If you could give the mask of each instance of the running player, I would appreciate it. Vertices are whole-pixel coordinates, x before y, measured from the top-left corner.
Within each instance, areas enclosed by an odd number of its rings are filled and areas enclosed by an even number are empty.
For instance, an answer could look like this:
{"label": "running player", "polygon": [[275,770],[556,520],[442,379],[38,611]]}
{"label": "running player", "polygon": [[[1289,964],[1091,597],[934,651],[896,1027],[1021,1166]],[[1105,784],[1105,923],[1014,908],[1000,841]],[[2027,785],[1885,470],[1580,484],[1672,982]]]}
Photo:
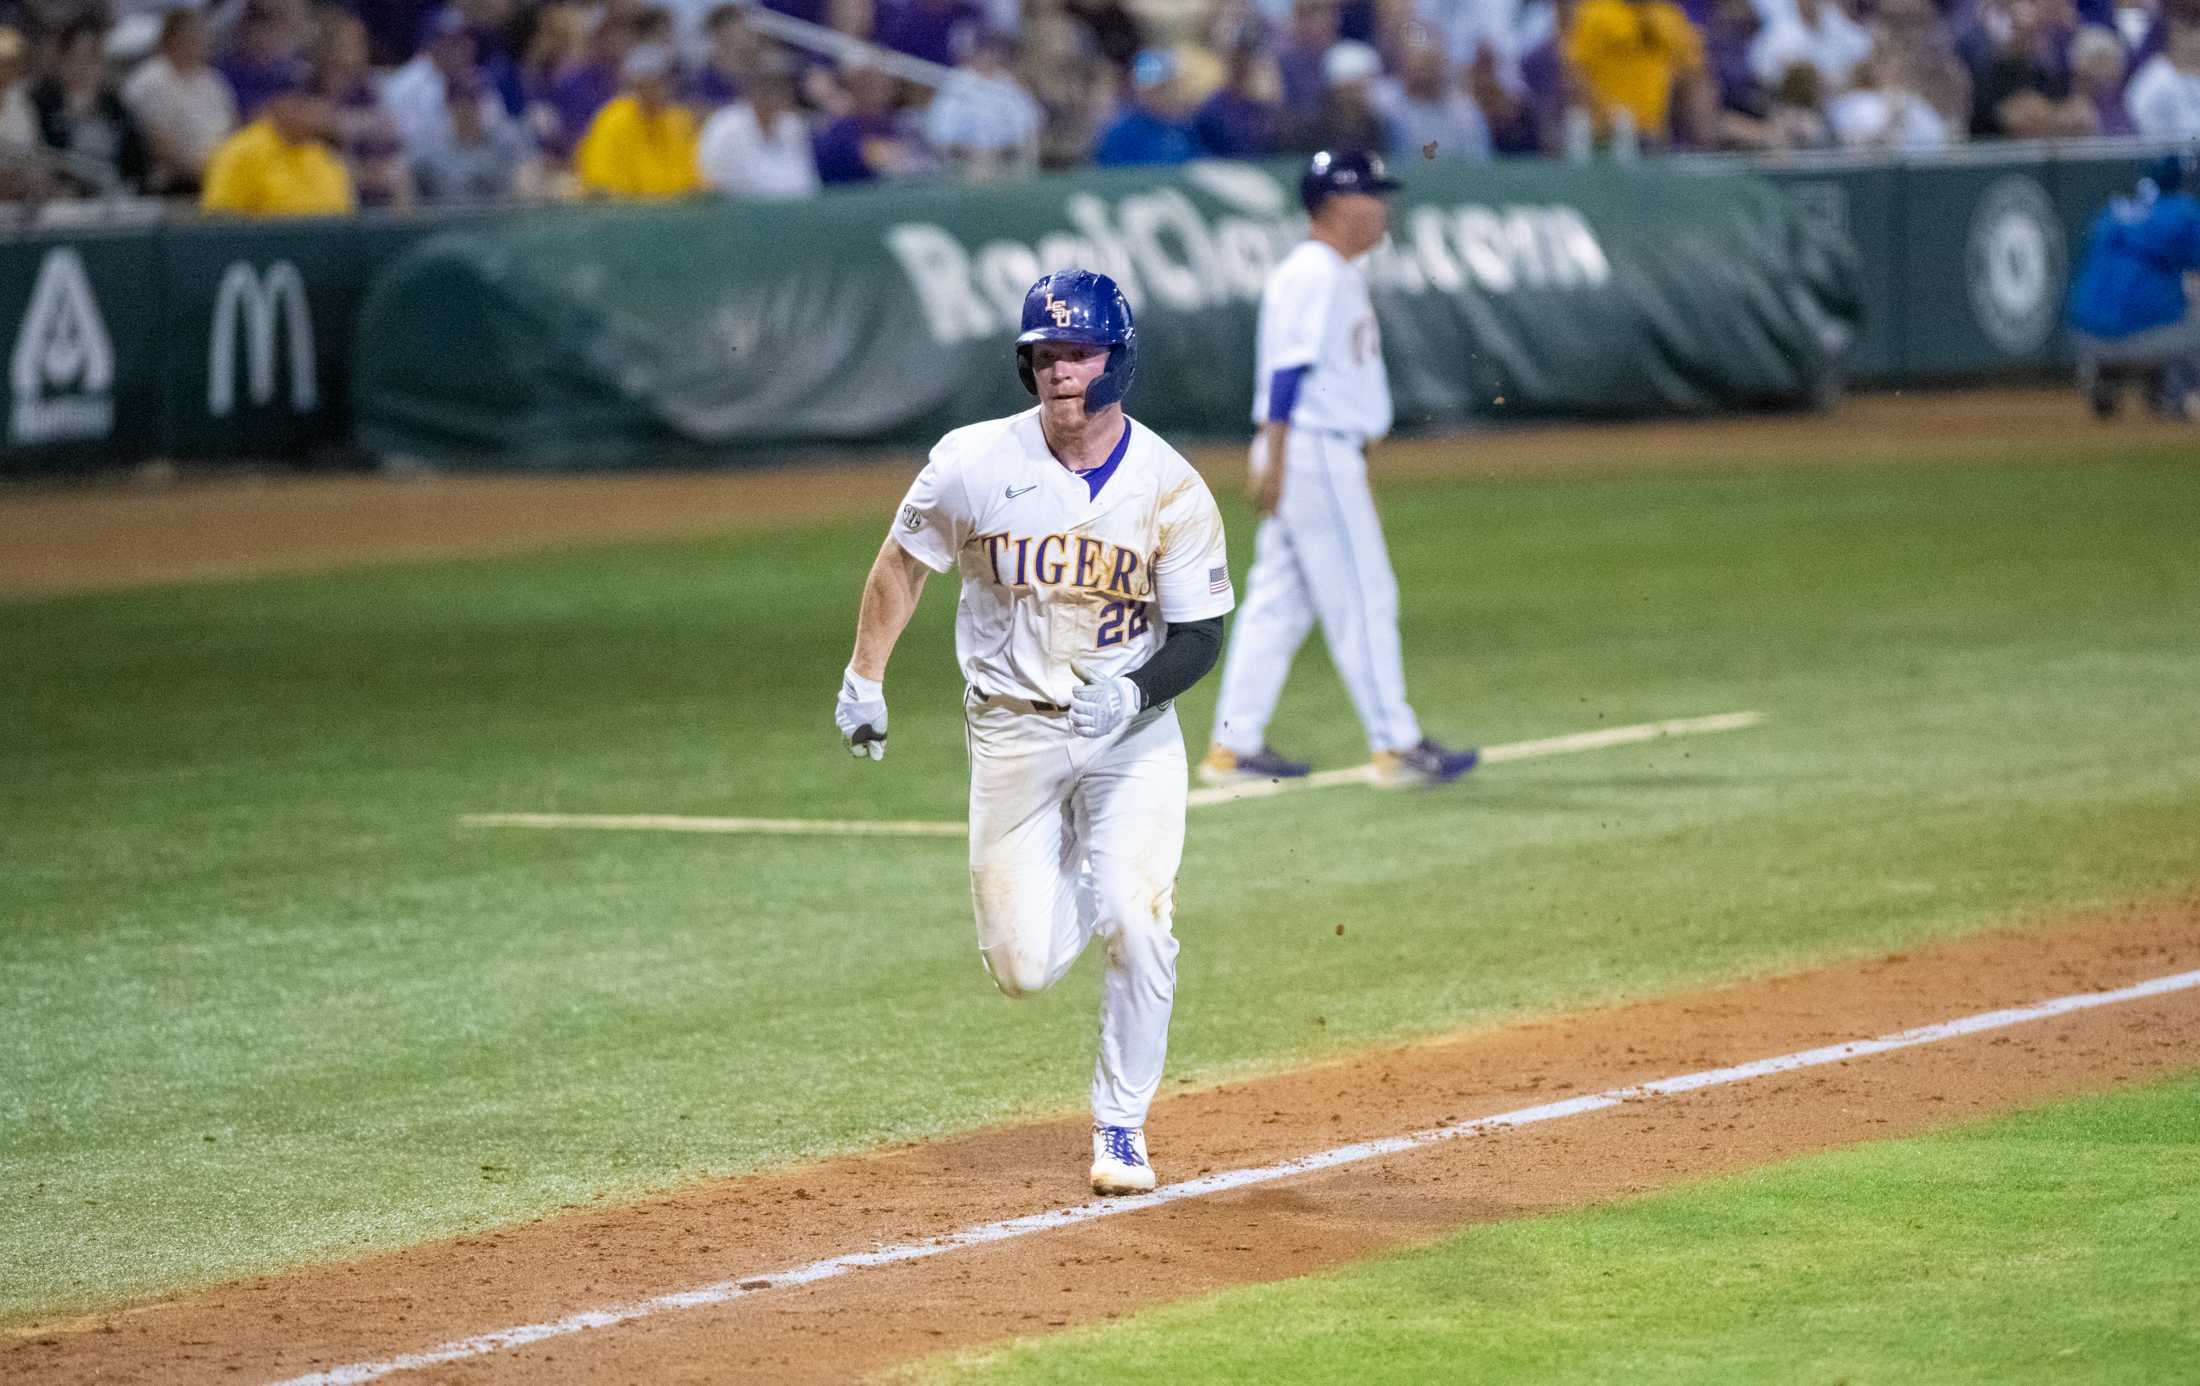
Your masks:
{"label": "running player", "polygon": [[880,548],[863,591],[854,650],[834,715],[851,755],[882,759],[888,719],[880,681],[929,573],[960,569],[955,645],[966,688],[966,739],[971,761],[969,862],[980,955],[1000,991],[1013,999],[1051,987],[1096,937],[1107,947],[1099,1046],[1091,1093],[1094,1120],[1091,1185],[1100,1194],[1139,1193],[1155,1187],[1143,1126],[1163,1070],[1175,982],[1174,884],[1183,849],[1188,774],[1173,700],[1214,667],[1225,615],[1234,604],[1220,515],[1201,477],[1174,449],[1126,415],[1120,403],[1136,371],[1136,336],[1128,303],[1109,277],[1072,269],[1045,276],[1028,291],[1016,348],[1019,373],[1038,408],[950,432],[935,446]]}
{"label": "running player", "polygon": [[1199,769],[1207,783],[1305,776],[1311,768],[1271,751],[1264,738],[1296,651],[1317,620],[1370,743],[1375,781],[1387,785],[1445,783],[1475,767],[1478,751],[1449,749],[1424,735],[1406,696],[1398,622],[1398,588],[1369,488],[1363,448],[1392,427],[1393,409],[1368,282],[1359,261],[1388,234],[1385,195],[1398,187],[1375,154],[1323,152],[1314,156],[1301,181],[1301,197],[1310,217],[1309,236],[1280,262],[1265,285],[1259,309],[1254,414],[1260,429],[1251,457],[1255,505],[1260,515],[1246,601],[1226,660],[1211,747]]}

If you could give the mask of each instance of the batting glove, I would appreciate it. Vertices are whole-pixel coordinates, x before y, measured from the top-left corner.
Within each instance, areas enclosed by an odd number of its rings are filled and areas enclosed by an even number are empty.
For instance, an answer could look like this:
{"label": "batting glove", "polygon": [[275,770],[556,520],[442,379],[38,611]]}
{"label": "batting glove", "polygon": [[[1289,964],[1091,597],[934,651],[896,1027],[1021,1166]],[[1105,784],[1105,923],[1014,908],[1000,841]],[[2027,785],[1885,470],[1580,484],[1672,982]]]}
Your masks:
{"label": "batting glove", "polygon": [[883,760],[887,734],[887,710],[881,683],[858,674],[851,665],[845,672],[835,710],[835,722],[851,755],[859,759]]}
{"label": "batting glove", "polygon": [[1106,737],[1116,731],[1141,709],[1142,699],[1137,685],[1130,678],[1118,676],[1085,683],[1073,691],[1067,717],[1076,735],[1090,738]]}

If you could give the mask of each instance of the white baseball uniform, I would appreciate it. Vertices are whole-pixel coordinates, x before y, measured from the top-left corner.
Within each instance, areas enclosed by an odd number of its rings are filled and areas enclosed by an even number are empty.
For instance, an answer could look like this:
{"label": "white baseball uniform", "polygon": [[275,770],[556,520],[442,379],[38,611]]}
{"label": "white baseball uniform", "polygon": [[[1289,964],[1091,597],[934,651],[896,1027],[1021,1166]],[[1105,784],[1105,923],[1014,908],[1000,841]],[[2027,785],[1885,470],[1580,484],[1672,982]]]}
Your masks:
{"label": "white baseball uniform", "polygon": [[1221,616],[1234,606],[1220,514],[1202,478],[1174,449],[1126,416],[1125,434],[1105,466],[1080,475],[1054,458],[1035,409],[946,434],[911,488],[891,531],[900,546],[937,573],[960,568],[956,655],[966,682],[966,739],[971,759],[970,872],[980,952],[999,989],[1013,998],[1059,981],[1096,935],[1109,946],[1092,1101],[1099,1124],[1139,1128],[1161,1078],[1175,981],[1173,893],[1185,828],[1187,761],[1172,704],[1145,709],[1108,738],[1077,737],[1062,712],[1082,678],[1119,676],[1145,663],[1164,641],[1167,624]]}
{"label": "white baseball uniform", "polygon": [[[1261,298],[1256,354],[1255,422],[1267,420],[1271,379],[1276,371],[1307,366],[1290,420],[1278,512],[1259,523],[1245,606],[1235,622],[1226,659],[1213,742],[1240,756],[1259,752],[1295,653],[1318,618],[1331,656],[1375,752],[1407,750],[1421,742],[1420,724],[1406,697],[1398,623],[1398,588],[1368,484],[1363,444],[1390,431],[1393,407],[1365,271],[1325,243],[1310,239],[1295,247],[1272,272]],[[1255,440],[1254,465],[1265,466],[1264,445]]]}

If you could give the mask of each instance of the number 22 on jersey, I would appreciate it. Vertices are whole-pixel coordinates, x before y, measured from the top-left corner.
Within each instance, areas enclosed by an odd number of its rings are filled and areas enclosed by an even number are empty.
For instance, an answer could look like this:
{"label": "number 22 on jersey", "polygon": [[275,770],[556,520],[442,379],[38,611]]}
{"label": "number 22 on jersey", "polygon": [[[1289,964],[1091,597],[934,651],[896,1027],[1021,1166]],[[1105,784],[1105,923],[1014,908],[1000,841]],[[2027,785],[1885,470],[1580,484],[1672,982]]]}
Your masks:
{"label": "number 22 on jersey", "polygon": [[1117,645],[1145,634],[1151,628],[1146,602],[1111,601],[1103,607],[1097,632],[1096,647],[1101,648]]}

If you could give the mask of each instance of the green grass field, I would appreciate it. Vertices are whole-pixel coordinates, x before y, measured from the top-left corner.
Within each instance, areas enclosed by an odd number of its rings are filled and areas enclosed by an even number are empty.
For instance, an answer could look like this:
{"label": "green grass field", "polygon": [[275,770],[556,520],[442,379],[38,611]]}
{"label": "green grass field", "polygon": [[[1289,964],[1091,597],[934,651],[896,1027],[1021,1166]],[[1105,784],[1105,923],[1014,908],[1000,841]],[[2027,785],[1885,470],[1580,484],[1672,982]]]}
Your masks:
{"label": "green grass field", "polygon": [[[894,753],[877,767],[842,754],[829,715],[879,517],[827,530],[0,605],[0,1073],[0,1322],[85,1307],[817,1154],[1081,1106],[1091,1056],[1092,964],[1036,1002],[1002,1003],[978,968],[959,842],[540,833],[459,828],[458,814],[496,809],[959,819],[964,778],[947,594],[935,583],[889,677]],[[1432,732],[1493,742],[1673,716],[1758,708],[1772,720],[1749,732],[1493,768],[1451,793],[1414,798],[1337,790],[1195,812],[1180,895],[1183,983],[1171,1059],[1177,1076],[1208,1080],[1389,1040],[1838,957],[2200,880],[2200,759],[2190,713],[2200,674],[2200,467],[2160,449],[2084,466],[2042,452],[1966,469],[1551,475],[1398,486],[1383,497],[1405,599],[1408,678]],[[1285,749],[1339,766],[1366,754],[1325,656],[1310,647],[1272,736]],[[1181,704],[1195,755],[1207,732],[1211,684]],[[1230,508],[1241,574],[1252,529]]]}
{"label": "green grass field", "polygon": [[2191,1381],[2200,1362],[2200,1318],[2192,1310],[2200,1267],[2200,1077],[2189,1077],[1916,1139],[1861,1147],[1618,1205],[1477,1229],[1437,1245],[1332,1274],[1237,1290],[989,1354],[917,1364],[911,1379],[979,1378],[1012,1383],[1539,1381],[1717,1383]]}

